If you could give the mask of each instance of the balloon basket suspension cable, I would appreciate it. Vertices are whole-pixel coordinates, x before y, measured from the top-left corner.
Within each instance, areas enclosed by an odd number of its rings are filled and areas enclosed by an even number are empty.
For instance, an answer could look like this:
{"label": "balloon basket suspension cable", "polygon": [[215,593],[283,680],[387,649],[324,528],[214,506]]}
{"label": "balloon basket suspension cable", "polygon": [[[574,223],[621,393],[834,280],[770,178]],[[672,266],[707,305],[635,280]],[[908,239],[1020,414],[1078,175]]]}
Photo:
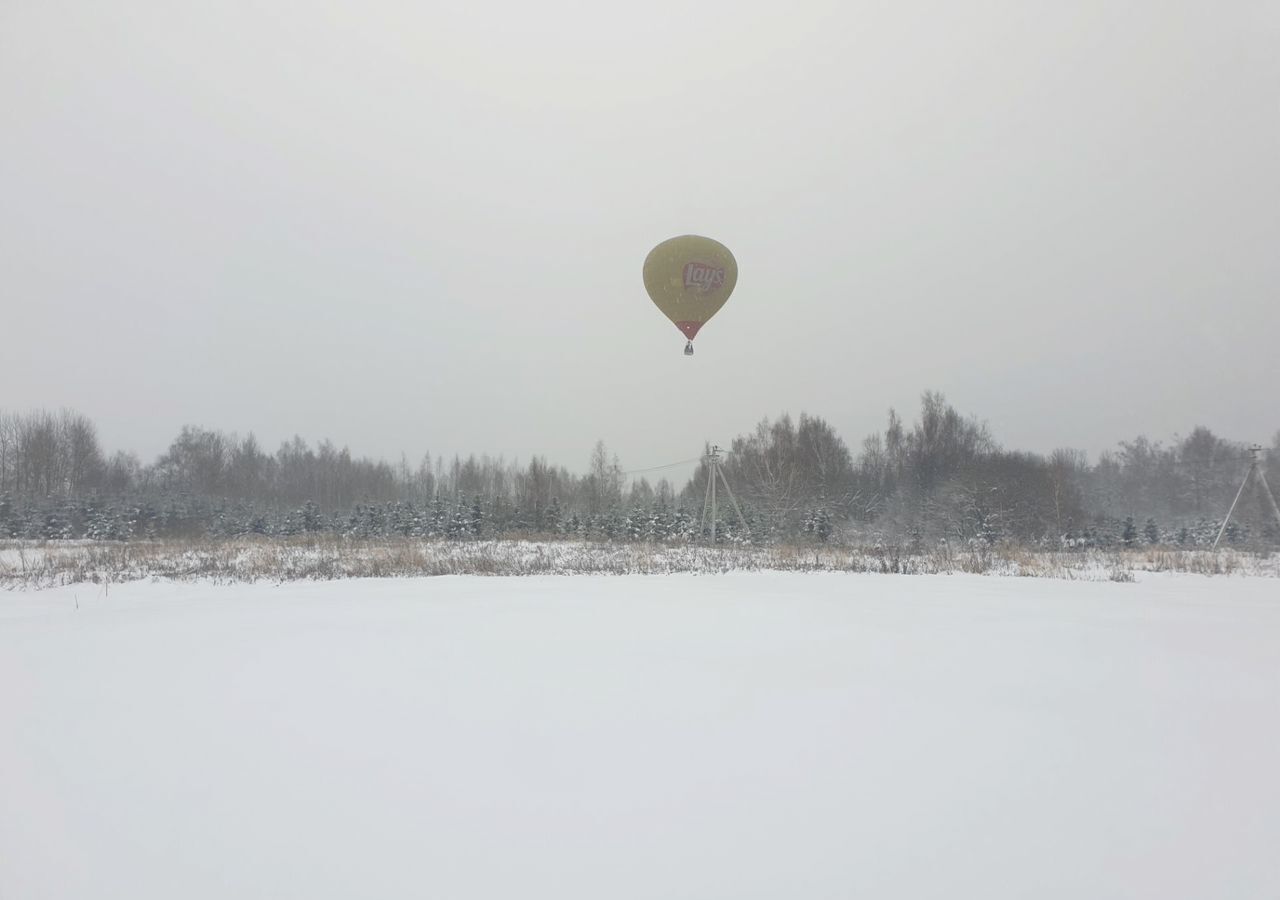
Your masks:
{"label": "balloon basket suspension cable", "polygon": [[694,349],[692,341],[687,341],[686,345],[683,352],[685,356],[690,356],[694,355]]}

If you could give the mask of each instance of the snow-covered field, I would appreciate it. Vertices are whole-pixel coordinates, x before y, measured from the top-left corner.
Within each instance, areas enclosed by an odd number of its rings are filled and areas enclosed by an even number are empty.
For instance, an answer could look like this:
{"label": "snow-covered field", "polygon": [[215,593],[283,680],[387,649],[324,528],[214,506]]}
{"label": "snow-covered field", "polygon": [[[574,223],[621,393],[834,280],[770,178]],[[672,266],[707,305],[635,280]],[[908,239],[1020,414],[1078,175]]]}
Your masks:
{"label": "snow-covered field", "polygon": [[0,593],[0,898],[556,898],[1280,898],[1280,585],[1273,579],[1140,574],[1137,584],[1006,578],[758,573],[720,576],[443,578],[234,585],[147,583]]}

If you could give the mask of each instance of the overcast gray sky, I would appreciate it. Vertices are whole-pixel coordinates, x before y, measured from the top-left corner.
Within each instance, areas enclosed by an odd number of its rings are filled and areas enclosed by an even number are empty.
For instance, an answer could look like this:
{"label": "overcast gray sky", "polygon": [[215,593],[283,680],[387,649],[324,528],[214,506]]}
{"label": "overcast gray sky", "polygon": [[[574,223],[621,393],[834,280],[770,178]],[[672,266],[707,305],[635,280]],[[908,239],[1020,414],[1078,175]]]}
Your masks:
{"label": "overcast gray sky", "polygon": [[[1201,422],[1232,438],[1265,440],[1280,424],[1280,3],[1266,2],[757,2],[746,0],[595,2],[68,2],[0,1],[0,408],[73,406],[97,420],[106,446],[155,455],[185,422],[256,434],[270,446],[293,434],[331,438],[361,454],[541,453],[580,471],[599,436],[633,469],[696,455],[705,437],[725,442],[767,415],[805,410],[826,417],[854,447],[895,405],[910,420],[925,387],[987,420],[1005,445],[1043,451],[1066,444],[1095,452],[1141,431],[1162,439]],[[738,290],[684,358],[682,336],[645,296],[639,269],[652,244],[689,231],[716,237],[737,255]]]}

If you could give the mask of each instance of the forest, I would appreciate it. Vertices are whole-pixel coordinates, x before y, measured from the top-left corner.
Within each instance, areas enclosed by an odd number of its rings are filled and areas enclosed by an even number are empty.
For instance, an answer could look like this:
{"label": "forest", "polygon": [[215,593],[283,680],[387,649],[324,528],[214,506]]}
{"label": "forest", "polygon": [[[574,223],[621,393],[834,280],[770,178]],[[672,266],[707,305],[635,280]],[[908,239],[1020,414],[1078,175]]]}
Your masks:
{"label": "forest", "polygon": [[[387,460],[359,457],[325,439],[314,445],[296,436],[271,453],[252,436],[186,425],[161,455],[147,464],[128,451],[102,448],[94,421],[75,411],[0,412],[0,538],[130,540],[176,537],[287,536],[316,533],[364,537],[397,535],[458,540],[518,536],[616,541],[704,541],[712,532],[705,502],[710,468],[705,459],[683,485],[627,470],[602,439],[588,452],[584,472],[534,456],[525,462],[484,455]],[[718,504],[716,541],[758,543],[833,542],[924,547],[949,542],[1073,548],[1155,545],[1204,546],[1212,543],[1250,465],[1249,445],[1198,426],[1164,443],[1137,435],[1091,461],[1082,451],[1064,448],[1045,455],[1003,447],[980,419],[958,412],[941,394],[928,391],[911,423],[890,409],[884,431],[865,436],[854,449],[823,418],[805,413],[766,418],[730,442],[720,466],[738,504]],[[1264,548],[1280,544],[1280,526],[1258,478],[1253,478],[1223,536],[1235,546]],[[1271,485],[1280,485],[1279,430],[1261,454],[1261,472]]]}

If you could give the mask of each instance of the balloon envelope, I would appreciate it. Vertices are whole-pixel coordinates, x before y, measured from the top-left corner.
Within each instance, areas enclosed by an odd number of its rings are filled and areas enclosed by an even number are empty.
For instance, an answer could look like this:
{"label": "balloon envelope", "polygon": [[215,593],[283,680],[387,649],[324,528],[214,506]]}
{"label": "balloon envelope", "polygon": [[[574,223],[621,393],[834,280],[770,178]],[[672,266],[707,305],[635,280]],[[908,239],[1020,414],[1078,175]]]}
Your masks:
{"label": "balloon envelope", "polygon": [[651,250],[644,263],[643,276],[645,287],[654,303],[688,339],[692,340],[702,326],[725,304],[736,284],[738,272],[735,258],[725,246],[709,238],[693,235],[685,235],[664,241]]}

